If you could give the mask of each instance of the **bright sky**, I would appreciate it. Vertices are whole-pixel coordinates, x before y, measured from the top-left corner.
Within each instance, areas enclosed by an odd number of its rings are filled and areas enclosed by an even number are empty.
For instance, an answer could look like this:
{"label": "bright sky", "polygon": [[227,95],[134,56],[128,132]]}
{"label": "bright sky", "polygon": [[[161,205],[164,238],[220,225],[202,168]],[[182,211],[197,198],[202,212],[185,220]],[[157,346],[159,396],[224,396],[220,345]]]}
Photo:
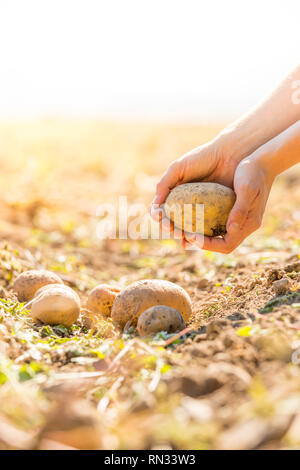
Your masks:
{"label": "bright sky", "polygon": [[235,117],[262,98],[266,92],[278,82],[300,58],[300,0],[294,0],[92,0],[0,0],[0,117],[26,115],[95,115],[107,117],[139,117],[148,119],[209,120]]}

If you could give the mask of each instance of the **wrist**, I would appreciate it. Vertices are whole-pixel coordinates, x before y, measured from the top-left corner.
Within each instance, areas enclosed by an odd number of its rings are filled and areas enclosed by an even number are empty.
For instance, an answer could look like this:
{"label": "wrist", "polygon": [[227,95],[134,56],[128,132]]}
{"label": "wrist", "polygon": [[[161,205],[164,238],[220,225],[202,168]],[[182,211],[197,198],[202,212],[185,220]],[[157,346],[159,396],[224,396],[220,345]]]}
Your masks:
{"label": "wrist", "polygon": [[216,138],[217,143],[222,146],[223,150],[228,156],[229,159],[235,161],[236,164],[238,164],[245,158],[253,153],[261,144],[261,138],[260,133],[259,126],[253,129],[241,121],[237,121],[224,128]]}
{"label": "wrist", "polygon": [[263,145],[263,147],[256,150],[249,158],[255,162],[259,166],[266,176],[269,181],[273,182],[280,172],[277,167],[276,162],[274,159],[274,156],[272,152],[266,150]]}

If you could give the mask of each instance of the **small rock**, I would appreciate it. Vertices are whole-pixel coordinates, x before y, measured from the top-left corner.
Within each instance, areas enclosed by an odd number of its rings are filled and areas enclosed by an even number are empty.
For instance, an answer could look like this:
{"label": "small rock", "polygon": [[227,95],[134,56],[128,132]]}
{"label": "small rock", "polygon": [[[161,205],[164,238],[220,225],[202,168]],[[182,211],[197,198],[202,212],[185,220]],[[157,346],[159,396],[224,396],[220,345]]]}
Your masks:
{"label": "small rock", "polygon": [[269,285],[273,282],[277,280],[280,280],[284,275],[285,274],[283,270],[277,269],[270,269],[267,274],[267,285]]}
{"label": "small rock", "polygon": [[224,319],[217,319],[219,320],[214,320],[210,322],[207,326],[207,330],[206,328],[208,338],[211,339],[212,339],[216,336],[220,335],[223,330],[229,325],[229,321]]}
{"label": "small rock", "polygon": [[226,318],[232,321],[239,321],[244,320],[247,318],[244,315],[238,312],[236,312],[236,313],[228,315],[227,317],[226,315]]}
{"label": "small rock", "polygon": [[87,310],[83,309],[81,313],[80,320],[81,323],[84,328],[89,329],[95,329],[97,325],[97,317],[94,313]]}
{"label": "small rock", "polygon": [[197,287],[200,289],[204,289],[208,287],[209,285],[209,281],[207,279],[203,278],[204,279],[200,279],[197,284]]}
{"label": "small rock", "polygon": [[242,289],[238,289],[237,291],[236,289],[235,296],[238,297],[242,296],[244,292],[243,291]]}
{"label": "small rock", "polygon": [[294,272],[292,271],[299,272],[300,270],[300,261],[297,261],[297,262],[290,264],[285,267],[285,271],[288,272]]}
{"label": "small rock", "polygon": [[170,390],[173,392],[180,392],[188,396],[193,398],[197,398],[200,396],[212,393],[222,387],[225,384],[218,378],[205,373],[205,371],[200,372],[197,376],[187,375],[183,375],[179,377],[173,378],[170,384]]}
{"label": "small rock", "polygon": [[0,287],[0,298],[2,298],[6,299],[7,297],[7,293],[3,287],[1,285]]}
{"label": "small rock", "polygon": [[8,353],[8,346],[7,342],[5,342],[0,339],[0,354],[5,355]]}
{"label": "small rock", "polygon": [[181,406],[184,410],[190,417],[192,419],[196,421],[210,421],[213,417],[213,410],[211,405],[209,401],[204,399],[197,399],[186,396],[184,396],[181,401]]}
{"label": "small rock", "polygon": [[252,450],[256,449],[261,445],[267,442],[281,439],[287,431],[293,418],[289,415],[283,415],[281,416],[277,416],[271,419],[253,418],[247,421],[241,422],[236,424],[222,434],[217,440],[216,447],[219,450]]}
{"label": "small rock", "polygon": [[5,325],[1,324],[0,325],[0,340],[3,341],[8,341],[10,337],[9,333]]}
{"label": "small rock", "polygon": [[277,280],[273,282],[273,289],[276,295],[281,295],[286,294],[289,290],[290,283],[289,279],[285,278],[282,279],[278,280]]}
{"label": "small rock", "polygon": [[268,335],[261,335],[254,338],[253,336],[253,344],[260,352],[262,358],[264,356],[265,360],[276,360],[290,363],[293,352],[289,340],[286,336],[281,333],[275,330],[273,331],[269,331]]}

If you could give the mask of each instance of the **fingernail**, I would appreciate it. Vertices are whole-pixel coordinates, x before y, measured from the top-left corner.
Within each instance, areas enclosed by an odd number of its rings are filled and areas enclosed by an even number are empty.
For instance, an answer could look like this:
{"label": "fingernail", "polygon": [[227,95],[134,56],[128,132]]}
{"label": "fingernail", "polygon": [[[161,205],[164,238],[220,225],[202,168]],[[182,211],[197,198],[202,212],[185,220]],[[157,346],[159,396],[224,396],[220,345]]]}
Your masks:
{"label": "fingernail", "polygon": [[160,199],[161,199],[159,195],[156,195],[153,200],[151,204],[155,204],[159,205],[160,203]]}
{"label": "fingernail", "polygon": [[156,211],[160,209],[160,206],[157,204],[152,202],[150,205],[150,210],[152,211]]}
{"label": "fingernail", "polygon": [[162,209],[159,208],[155,209],[152,205],[150,208],[150,213],[152,218],[157,221],[161,221],[160,220],[162,217],[163,213]]}

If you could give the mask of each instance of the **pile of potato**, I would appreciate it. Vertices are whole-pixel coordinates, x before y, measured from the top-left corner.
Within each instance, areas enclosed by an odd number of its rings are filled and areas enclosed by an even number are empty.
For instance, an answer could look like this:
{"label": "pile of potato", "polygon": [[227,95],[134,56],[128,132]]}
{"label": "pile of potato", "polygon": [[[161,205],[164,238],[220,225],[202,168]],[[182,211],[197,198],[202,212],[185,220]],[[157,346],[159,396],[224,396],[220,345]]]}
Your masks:
{"label": "pile of potato", "polygon": [[122,291],[116,298],[112,307],[111,316],[112,320],[124,328],[128,325],[136,326],[140,335],[145,336],[150,336],[160,331],[174,332],[183,329],[192,312],[191,301],[186,291],[182,288],[171,282],[164,280],[142,280],[134,283]]}
{"label": "pile of potato", "polygon": [[[119,288],[104,284],[99,285],[90,291],[82,316],[83,324],[92,329],[97,323],[97,318],[106,318],[111,317],[113,323],[118,324],[123,330],[127,330],[129,326],[135,326],[140,336],[151,336],[160,331],[175,332],[185,328],[185,324],[189,319],[192,312],[191,301],[185,290],[173,283],[163,280],[142,280],[134,283],[121,291]],[[185,183],[176,187],[169,194],[164,205],[164,209],[166,214],[178,228],[193,232],[197,231],[208,236],[219,236],[225,233],[228,216],[235,202],[236,196],[232,189],[219,184],[206,182]],[[13,287],[20,301],[27,302],[26,307],[30,307],[32,317],[44,323],[70,326],[78,319],[81,310],[80,299],[76,292],[64,284],[60,278],[52,272],[31,270],[23,273],[16,280]],[[200,205],[204,209],[203,213],[198,211]],[[186,204],[191,209],[185,213]]]}
{"label": "pile of potato", "polygon": [[[185,328],[185,322],[189,320],[192,311],[190,298],[185,290],[175,284],[165,280],[143,280],[134,283],[123,290],[106,284],[101,284],[92,289],[88,296],[82,315],[87,321],[82,323],[93,327],[94,319],[111,317],[112,321],[122,329],[126,329],[130,326],[135,326],[140,336],[154,336],[158,331],[176,332]],[[26,302],[25,307],[31,309],[31,316],[42,323],[51,324],[62,324],[68,327],[78,320],[81,310],[80,298],[76,292],[65,284],[57,274],[44,270],[31,270],[20,274],[15,281],[13,288],[20,302]]]}

